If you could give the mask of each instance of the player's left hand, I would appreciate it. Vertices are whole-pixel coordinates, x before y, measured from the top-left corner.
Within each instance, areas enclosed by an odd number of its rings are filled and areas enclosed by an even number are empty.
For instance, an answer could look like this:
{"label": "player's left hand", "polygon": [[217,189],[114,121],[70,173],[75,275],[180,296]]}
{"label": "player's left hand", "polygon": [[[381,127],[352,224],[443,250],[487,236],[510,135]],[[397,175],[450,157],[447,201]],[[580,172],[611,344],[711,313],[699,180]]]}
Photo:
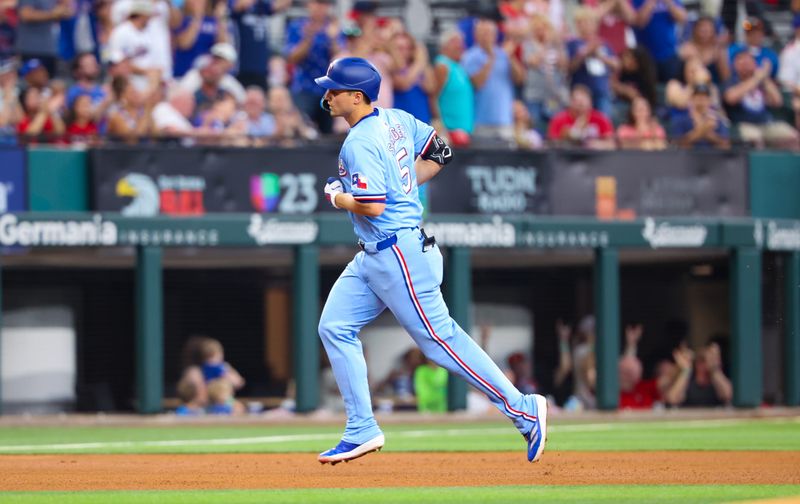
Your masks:
{"label": "player's left hand", "polygon": [[335,203],[335,196],[336,194],[344,192],[344,188],[342,183],[339,178],[335,177],[329,177],[325,186],[324,191],[326,199],[331,203],[333,207],[337,209],[339,208]]}

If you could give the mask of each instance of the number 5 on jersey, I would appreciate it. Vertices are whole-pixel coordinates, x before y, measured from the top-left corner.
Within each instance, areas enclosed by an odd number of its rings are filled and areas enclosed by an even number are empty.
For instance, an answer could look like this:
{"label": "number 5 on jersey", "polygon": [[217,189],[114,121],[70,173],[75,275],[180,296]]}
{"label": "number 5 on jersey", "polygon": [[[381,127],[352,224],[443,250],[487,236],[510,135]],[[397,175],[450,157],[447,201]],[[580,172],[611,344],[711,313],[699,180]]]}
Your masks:
{"label": "number 5 on jersey", "polygon": [[405,147],[402,147],[396,154],[402,187],[405,193],[409,193],[412,187],[411,167],[408,164],[410,158]]}

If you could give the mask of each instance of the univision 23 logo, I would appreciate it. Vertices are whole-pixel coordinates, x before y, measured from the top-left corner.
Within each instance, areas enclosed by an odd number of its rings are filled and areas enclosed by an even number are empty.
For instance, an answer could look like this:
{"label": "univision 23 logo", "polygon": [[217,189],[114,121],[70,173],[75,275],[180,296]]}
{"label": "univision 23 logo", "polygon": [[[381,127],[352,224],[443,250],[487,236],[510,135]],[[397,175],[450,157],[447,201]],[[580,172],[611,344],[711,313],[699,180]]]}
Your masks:
{"label": "univision 23 logo", "polygon": [[250,188],[251,202],[255,211],[267,213],[272,212],[299,214],[307,214],[315,211],[318,203],[318,197],[315,188],[317,177],[310,173],[286,173],[282,174],[270,173],[257,174],[250,177]]}

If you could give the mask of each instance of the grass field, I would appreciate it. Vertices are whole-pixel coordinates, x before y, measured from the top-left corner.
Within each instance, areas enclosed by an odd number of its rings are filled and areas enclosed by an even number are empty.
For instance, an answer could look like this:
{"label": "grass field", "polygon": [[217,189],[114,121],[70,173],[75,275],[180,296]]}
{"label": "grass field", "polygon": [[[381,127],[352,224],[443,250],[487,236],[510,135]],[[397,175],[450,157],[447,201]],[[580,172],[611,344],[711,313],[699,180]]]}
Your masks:
{"label": "grass field", "polygon": [[[498,486],[479,487],[334,489],[160,491],[0,492],[0,503],[111,503],[116,504],[162,502],[190,503],[311,502],[383,503],[394,502],[412,503],[433,502],[473,503],[540,502],[649,502],[655,503],[728,502],[800,495],[800,485],[678,485],[504,486],[498,480]],[[44,427],[0,427],[0,454],[132,454],[165,453],[189,454],[210,453],[316,453],[338,441],[342,429],[335,426],[178,425],[126,427],[100,426]],[[547,451],[723,450],[732,450],[731,456],[745,456],[746,450],[800,451],[800,418],[769,419],[677,420],[665,422],[626,422],[578,423],[556,422],[550,430]],[[524,444],[515,430],[507,422],[485,422],[481,423],[384,425],[387,441],[385,452],[445,452],[522,451]]]}
{"label": "grass field", "polygon": [[132,504],[155,503],[198,504],[246,504],[268,502],[295,504],[318,502],[337,504],[396,503],[410,504],[435,503],[469,504],[492,503],[584,503],[663,504],[720,503],[800,495],[800,487],[791,485],[679,486],[593,486],[492,487],[418,488],[347,489],[247,491],[211,491],[177,492],[173,491],[131,492],[82,492],[78,493],[50,492],[0,493],[0,501],[10,504],[39,504],[43,503],[84,504]]}

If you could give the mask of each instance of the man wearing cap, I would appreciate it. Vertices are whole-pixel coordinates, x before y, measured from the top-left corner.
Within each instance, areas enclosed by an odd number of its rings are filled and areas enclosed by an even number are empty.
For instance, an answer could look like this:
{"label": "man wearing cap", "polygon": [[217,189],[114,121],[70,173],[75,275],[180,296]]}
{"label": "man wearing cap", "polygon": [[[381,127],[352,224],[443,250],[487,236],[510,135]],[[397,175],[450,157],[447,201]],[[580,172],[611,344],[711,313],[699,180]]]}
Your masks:
{"label": "man wearing cap", "polygon": [[[220,91],[232,95],[239,104],[243,103],[246,95],[246,91],[239,81],[229,73],[235,64],[237,57],[236,52],[232,45],[226,42],[216,44],[211,48],[210,55],[204,55],[197,59],[194,66],[180,81],[180,86],[194,93],[204,87],[208,89],[216,88]],[[203,102],[202,97],[198,103]]]}
{"label": "man wearing cap", "polygon": [[726,85],[723,96],[731,120],[739,125],[739,129],[742,139],[759,147],[798,148],[798,131],[786,122],[775,120],[770,111],[769,107],[782,107],[783,98],[779,88],[770,76],[772,70],[770,60],[764,59],[762,65],[757,66],[754,56],[748,51],[740,51],[735,57],[733,65],[733,77]]}
{"label": "man wearing cap", "polygon": [[781,53],[780,58],[780,71],[778,75],[778,80],[785,90],[792,93],[792,107],[795,113],[795,126],[800,129],[800,13],[796,13],[793,20],[794,37],[786,46]]}
{"label": "man wearing cap", "polygon": [[37,58],[26,61],[20,68],[19,75],[24,81],[25,87],[34,87],[41,90],[49,86],[50,80],[49,72],[42,62]]}
{"label": "man wearing cap", "polygon": [[321,89],[315,84],[314,79],[325,75],[329,63],[340,50],[338,39],[340,32],[338,24],[331,16],[331,8],[332,0],[310,0],[307,5],[308,17],[295,20],[288,25],[284,53],[288,62],[295,66],[291,88],[294,102],[302,112],[315,121],[322,133],[330,133],[332,129],[332,117],[318,106],[322,96]]}
{"label": "man wearing cap", "polygon": [[689,105],[689,114],[682,115],[672,122],[671,136],[677,139],[678,144],[688,148],[697,147],[730,148],[729,133],[727,122],[712,105],[711,88],[705,84],[694,86]]}
{"label": "man wearing cap", "polygon": [[69,0],[18,0],[19,24],[17,28],[16,49],[24,62],[35,57],[46,67],[50,75],[54,75],[56,71],[56,63],[58,55],[58,44],[59,22],[72,17],[75,13],[73,3]]}
{"label": "man wearing cap", "polygon": [[771,71],[770,76],[773,80],[778,76],[779,60],[778,55],[769,47],[765,43],[765,28],[763,20],[757,17],[749,17],[744,21],[742,25],[745,35],[745,39],[744,43],[735,43],[730,45],[729,50],[729,57],[732,65],[735,57],[739,52],[746,51],[750,53],[755,59],[757,65],[761,66],[766,59],[771,63]]}
{"label": "man wearing cap", "polygon": [[118,25],[112,30],[108,45],[108,54],[121,55],[130,59],[131,70],[133,74],[132,82],[141,91],[153,86],[154,81],[160,81],[162,77],[162,70],[158,64],[158,59],[146,29],[149,21],[154,12],[153,3],[149,0],[136,0],[131,3],[127,21]]}
{"label": "man wearing cap", "polygon": [[228,0],[232,19],[234,23],[240,61],[237,77],[243,86],[255,85],[263,89],[267,89],[268,69],[268,61],[271,54],[268,35],[268,25],[270,16],[285,10],[291,5],[291,0]]}
{"label": "man wearing cap", "polygon": [[[172,31],[178,27],[182,19],[182,13],[176,6],[178,2],[174,3],[170,0],[151,0],[152,6],[152,11],[144,31],[150,43],[155,66],[161,68],[163,80],[168,80],[172,78],[173,72],[173,60]],[[140,0],[111,0],[111,19],[114,26],[121,24],[127,20],[132,6]]]}

